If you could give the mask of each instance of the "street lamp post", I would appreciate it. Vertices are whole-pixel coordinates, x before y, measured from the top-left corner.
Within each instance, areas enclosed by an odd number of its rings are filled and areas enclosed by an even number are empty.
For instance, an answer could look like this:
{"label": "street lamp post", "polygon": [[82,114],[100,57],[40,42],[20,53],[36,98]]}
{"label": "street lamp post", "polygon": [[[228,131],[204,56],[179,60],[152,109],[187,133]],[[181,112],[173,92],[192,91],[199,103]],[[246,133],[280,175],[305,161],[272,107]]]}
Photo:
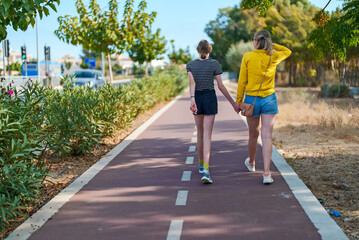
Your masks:
{"label": "street lamp post", "polygon": [[38,18],[37,13],[35,18],[36,22],[36,40],[37,56],[37,64],[38,76],[38,80],[41,84],[42,82],[41,72],[40,63],[39,46],[38,29]]}
{"label": "street lamp post", "polygon": [[6,75],[6,70],[5,67],[6,69],[5,60],[5,41],[4,43],[5,40],[2,41],[3,53],[3,76],[5,79]]}

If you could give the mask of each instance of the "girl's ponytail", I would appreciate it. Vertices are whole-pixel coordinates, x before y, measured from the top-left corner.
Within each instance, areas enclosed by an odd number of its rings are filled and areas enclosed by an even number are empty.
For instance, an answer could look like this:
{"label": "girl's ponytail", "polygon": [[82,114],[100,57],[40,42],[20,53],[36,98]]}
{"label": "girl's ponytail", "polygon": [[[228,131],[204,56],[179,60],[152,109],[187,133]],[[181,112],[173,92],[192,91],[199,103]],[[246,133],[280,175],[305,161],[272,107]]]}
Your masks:
{"label": "girl's ponytail", "polygon": [[262,31],[258,31],[254,36],[254,39],[258,41],[259,41],[259,43],[257,49],[261,49],[266,50],[266,51],[268,55],[272,55],[273,51],[273,43],[270,36],[269,32],[268,32],[265,30],[260,30]]}
{"label": "girl's ponytail", "polygon": [[212,51],[212,47],[208,41],[206,40],[201,40],[198,45],[197,48],[197,50],[200,55],[201,59],[206,59],[207,55],[208,54]]}

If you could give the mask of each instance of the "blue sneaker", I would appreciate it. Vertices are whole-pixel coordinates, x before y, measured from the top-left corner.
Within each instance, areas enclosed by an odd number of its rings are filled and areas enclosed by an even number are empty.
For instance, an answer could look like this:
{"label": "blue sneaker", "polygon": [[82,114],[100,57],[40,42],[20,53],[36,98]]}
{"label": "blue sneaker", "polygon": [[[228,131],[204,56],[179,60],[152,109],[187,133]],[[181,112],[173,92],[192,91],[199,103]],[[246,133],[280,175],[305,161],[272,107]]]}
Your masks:
{"label": "blue sneaker", "polygon": [[203,171],[201,181],[205,184],[212,184],[213,182],[210,176],[209,172]]}
{"label": "blue sneaker", "polygon": [[201,175],[204,171],[203,164],[201,164],[203,165],[199,164],[199,172]]}

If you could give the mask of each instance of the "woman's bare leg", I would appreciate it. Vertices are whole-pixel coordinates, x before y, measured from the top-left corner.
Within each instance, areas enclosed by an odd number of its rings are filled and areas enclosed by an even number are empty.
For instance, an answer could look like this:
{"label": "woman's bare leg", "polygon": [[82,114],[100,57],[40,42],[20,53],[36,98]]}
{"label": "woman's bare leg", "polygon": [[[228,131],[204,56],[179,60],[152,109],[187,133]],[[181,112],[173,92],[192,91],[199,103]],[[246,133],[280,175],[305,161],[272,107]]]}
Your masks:
{"label": "woman's bare leg", "polygon": [[209,164],[211,148],[211,140],[214,123],[215,117],[215,115],[205,115],[204,118],[204,123],[203,142],[203,156],[204,164]]}
{"label": "woman's bare leg", "polygon": [[204,124],[204,115],[194,115],[196,127],[197,129],[197,148],[198,158],[199,160],[203,160],[203,142]]}
{"label": "woman's bare leg", "polygon": [[261,117],[261,122],[262,126],[261,128],[262,148],[262,152],[264,164],[264,174],[266,175],[270,174],[270,167],[272,152],[272,135],[275,117],[275,114],[262,114]]}
{"label": "woman's bare leg", "polygon": [[255,156],[257,148],[257,144],[259,133],[259,128],[260,118],[258,117],[247,117],[247,122],[249,129],[249,130],[248,149],[250,161],[249,162],[252,167],[254,166],[255,162]]}

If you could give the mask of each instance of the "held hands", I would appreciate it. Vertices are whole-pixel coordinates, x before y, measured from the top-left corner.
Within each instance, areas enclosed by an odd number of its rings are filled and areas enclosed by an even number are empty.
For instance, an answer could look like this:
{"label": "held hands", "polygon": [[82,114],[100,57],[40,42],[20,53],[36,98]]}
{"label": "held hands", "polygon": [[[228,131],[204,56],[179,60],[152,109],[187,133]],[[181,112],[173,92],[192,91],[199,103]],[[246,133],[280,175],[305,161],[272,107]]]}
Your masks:
{"label": "held hands", "polygon": [[232,104],[232,105],[234,109],[234,110],[238,115],[240,111],[241,111],[240,106],[241,105],[235,102]]}
{"label": "held hands", "polygon": [[190,109],[195,116],[197,113],[197,108],[196,103],[194,98],[191,98],[191,102]]}

